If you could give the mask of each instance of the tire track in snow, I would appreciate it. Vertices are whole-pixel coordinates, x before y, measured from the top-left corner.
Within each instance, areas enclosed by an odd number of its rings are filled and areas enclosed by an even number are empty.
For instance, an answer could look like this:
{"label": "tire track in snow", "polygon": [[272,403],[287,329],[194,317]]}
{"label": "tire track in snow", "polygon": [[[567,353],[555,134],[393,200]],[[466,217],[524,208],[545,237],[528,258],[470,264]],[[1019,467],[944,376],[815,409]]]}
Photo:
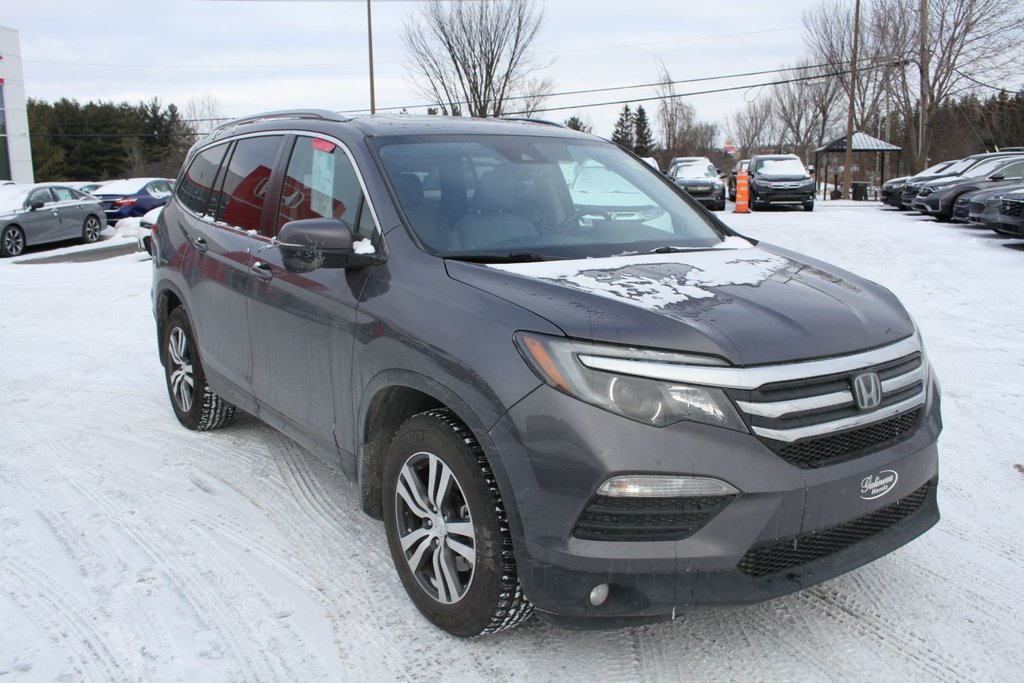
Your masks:
{"label": "tire track in snow", "polygon": [[34,623],[63,651],[70,655],[70,663],[83,680],[108,681],[131,681],[136,677],[128,673],[133,667],[116,656],[109,646],[106,634],[95,624],[96,620],[87,607],[79,603],[69,590],[60,590],[61,583],[40,566],[9,555],[0,555],[0,588],[33,619]]}

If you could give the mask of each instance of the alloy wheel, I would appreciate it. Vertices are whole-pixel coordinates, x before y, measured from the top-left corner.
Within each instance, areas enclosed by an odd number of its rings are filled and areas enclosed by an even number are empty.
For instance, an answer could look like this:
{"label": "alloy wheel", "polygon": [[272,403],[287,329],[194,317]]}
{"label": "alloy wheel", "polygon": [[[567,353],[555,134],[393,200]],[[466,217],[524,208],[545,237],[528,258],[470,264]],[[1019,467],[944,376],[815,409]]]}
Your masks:
{"label": "alloy wheel", "polygon": [[178,326],[169,331],[168,348],[169,359],[168,370],[172,394],[179,409],[184,412],[188,412],[191,408],[193,400],[194,382],[194,376],[188,338],[184,330]]}
{"label": "alloy wheel", "polygon": [[22,234],[17,228],[11,228],[4,233],[3,238],[3,246],[5,253],[14,256],[20,255],[24,248],[25,242]]}
{"label": "alloy wheel", "polygon": [[473,580],[476,561],[476,538],[471,516],[462,487],[447,464],[433,453],[417,452],[407,460],[400,471],[395,497],[395,513],[404,558],[421,587],[433,599],[443,604],[454,604],[465,596]]}
{"label": "alloy wheel", "polygon": [[84,230],[86,242],[96,242],[99,238],[101,230],[99,222],[95,217],[90,217],[86,219]]}

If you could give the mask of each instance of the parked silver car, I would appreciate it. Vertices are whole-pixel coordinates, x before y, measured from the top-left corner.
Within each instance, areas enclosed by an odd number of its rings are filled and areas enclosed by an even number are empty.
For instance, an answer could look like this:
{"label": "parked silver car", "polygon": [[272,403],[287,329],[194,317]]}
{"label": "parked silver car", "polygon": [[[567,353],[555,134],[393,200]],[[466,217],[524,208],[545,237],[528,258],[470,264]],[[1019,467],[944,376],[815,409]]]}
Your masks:
{"label": "parked silver car", "polygon": [[102,205],[96,198],[64,185],[49,183],[35,184],[16,184],[0,186],[0,256],[16,256],[22,253],[26,246],[78,238],[88,243],[97,241],[104,226]]}

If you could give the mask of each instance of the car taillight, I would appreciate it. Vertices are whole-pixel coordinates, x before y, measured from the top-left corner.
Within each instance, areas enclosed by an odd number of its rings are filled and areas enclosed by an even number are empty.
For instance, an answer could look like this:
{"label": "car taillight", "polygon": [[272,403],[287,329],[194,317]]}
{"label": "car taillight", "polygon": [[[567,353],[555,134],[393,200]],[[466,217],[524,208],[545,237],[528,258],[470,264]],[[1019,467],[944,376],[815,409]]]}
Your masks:
{"label": "car taillight", "polygon": [[129,206],[138,202],[137,198],[131,197],[123,198],[114,201],[111,207],[116,207]]}

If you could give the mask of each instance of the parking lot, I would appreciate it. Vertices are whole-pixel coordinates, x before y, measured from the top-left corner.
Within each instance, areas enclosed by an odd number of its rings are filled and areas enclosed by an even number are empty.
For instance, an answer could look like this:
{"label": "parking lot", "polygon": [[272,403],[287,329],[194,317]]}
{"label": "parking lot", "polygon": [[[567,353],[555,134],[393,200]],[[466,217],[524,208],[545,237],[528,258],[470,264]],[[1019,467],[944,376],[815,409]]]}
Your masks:
{"label": "parking lot", "polygon": [[674,622],[615,631],[581,632],[554,629],[535,620],[500,636],[462,642],[428,626],[407,598],[392,566],[382,525],[359,512],[357,493],[340,472],[248,415],[216,433],[192,433],[179,426],[169,406],[159,361],[149,298],[150,262],[140,251],[83,261],[65,257],[126,241],[40,251],[0,262],[3,314],[0,318],[0,431],[4,436],[0,467],[0,680],[168,681],[464,680],[1011,680],[1024,668],[1021,568],[1024,557],[1024,424],[1019,415],[1024,383],[1024,310],[1015,294],[1024,263],[1024,242],[961,224],[944,224],[868,202],[822,201],[813,212],[782,210],[715,214],[745,235],[799,251],[878,281],[898,296],[916,319],[942,386],[945,429],[939,441],[941,522],[924,536],[881,560],[814,588],[758,606],[681,615]]}

